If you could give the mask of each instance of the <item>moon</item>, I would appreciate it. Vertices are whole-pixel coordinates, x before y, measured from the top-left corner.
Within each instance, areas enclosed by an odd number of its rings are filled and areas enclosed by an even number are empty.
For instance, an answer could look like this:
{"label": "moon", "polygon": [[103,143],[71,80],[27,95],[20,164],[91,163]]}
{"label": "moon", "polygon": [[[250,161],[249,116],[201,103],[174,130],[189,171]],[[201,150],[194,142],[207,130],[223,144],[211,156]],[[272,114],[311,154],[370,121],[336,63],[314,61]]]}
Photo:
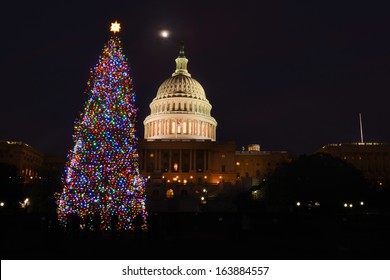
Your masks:
{"label": "moon", "polygon": [[164,38],[168,38],[170,34],[171,33],[167,30],[161,30],[160,32],[160,36]]}

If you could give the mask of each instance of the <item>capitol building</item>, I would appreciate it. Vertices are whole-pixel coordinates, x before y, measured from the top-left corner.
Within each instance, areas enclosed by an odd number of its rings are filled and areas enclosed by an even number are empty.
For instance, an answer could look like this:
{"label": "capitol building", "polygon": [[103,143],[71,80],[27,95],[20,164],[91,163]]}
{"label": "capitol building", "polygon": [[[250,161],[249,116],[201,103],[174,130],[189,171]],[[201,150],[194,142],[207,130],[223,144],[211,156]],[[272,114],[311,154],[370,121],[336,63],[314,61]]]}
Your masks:
{"label": "capitol building", "polygon": [[151,201],[150,207],[157,211],[174,210],[193,211],[201,204],[210,204],[217,194],[229,189],[247,189],[261,181],[281,163],[292,160],[286,151],[260,151],[260,144],[250,144],[247,148],[236,150],[236,143],[232,141],[223,142],[217,141],[217,122],[212,115],[212,107],[200,82],[193,78],[187,68],[189,60],[185,57],[184,45],[181,44],[178,56],[175,60],[176,68],[172,75],[163,82],[158,89],[156,96],[150,103],[150,113],[143,122],[144,126],[144,139],[139,141],[140,165],[141,175],[149,178],[148,196]]}

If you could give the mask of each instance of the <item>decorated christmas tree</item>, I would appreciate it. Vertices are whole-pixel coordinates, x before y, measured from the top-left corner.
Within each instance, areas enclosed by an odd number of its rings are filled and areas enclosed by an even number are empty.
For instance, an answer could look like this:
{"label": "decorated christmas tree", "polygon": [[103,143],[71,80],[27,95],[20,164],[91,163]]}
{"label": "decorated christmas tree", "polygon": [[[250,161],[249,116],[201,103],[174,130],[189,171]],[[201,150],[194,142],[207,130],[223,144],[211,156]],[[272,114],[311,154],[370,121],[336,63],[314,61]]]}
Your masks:
{"label": "decorated christmas tree", "polygon": [[120,29],[120,24],[116,22],[111,25],[112,35],[104,47],[97,64],[91,71],[91,75],[86,88],[87,99],[82,111],[75,122],[73,138],[74,148],[69,152],[64,174],[62,179],[63,189],[57,198],[57,213],[60,224],[66,227],[70,221],[70,217],[77,217],[82,228],[109,230],[114,228],[122,230],[133,230],[137,225],[146,230],[147,212],[145,208],[145,196],[144,191],[146,179],[140,176],[139,167],[139,158],[135,125],[137,113],[134,90],[127,59],[123,52],[120,39],[116,34]]}

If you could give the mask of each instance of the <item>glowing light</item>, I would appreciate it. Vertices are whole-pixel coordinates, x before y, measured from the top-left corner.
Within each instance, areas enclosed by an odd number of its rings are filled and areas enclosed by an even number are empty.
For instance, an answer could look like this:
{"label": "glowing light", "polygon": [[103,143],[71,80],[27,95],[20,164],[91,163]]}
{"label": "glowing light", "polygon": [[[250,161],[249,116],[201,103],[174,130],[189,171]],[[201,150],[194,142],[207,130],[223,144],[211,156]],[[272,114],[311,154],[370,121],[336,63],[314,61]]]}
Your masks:
{"label": "glowing light", "polygon": [[361,200],[360,205],[363,206],[364,204],[363,200],[362,202]]}
{"label": "glowing light", "polygon": [[171,33],[167,30],[164,30],[160,31],[160,36],[164,38],[168,38],[170,34]]}
{"label": "glowing light", "polygon": [[110,31],[114,33],[115,35],[115,33],[120,31],[121,27],[120,26],[120,22],[119,24],[116,20],[114,23],[111,23]]}
{"label": "glowing light", "polygon": [[302,204],[299,202],[297,202],[296,205],[299,206]]}
{"label": "glowing light", "polygon": [[349,204],[349,207],[352,208],[353,206],[353,204]]}
{"label": "glowing light", "polygon": [[25,209],[29,204],[29,200],[27,197],[24,201],[20,202],[19,203],[20,207],[23,209]]}
{"label": "glowing light", "polygon": [[344,203],[344,207],[348,207],[348,204],[346,203]]}
{"label": "glowing light", "polygon": [[3,207],[5,206],[5,203],[4,202],[0,202],[0,206]]}

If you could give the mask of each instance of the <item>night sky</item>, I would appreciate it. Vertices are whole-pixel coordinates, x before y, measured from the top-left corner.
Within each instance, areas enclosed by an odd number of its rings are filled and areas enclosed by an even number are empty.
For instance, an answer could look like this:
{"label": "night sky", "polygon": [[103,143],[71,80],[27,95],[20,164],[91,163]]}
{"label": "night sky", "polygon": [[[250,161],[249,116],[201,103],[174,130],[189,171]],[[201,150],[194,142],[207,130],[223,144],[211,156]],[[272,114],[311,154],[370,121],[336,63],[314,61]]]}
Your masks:
{"label": "night sky", "polygon": [[[184,41],[189,73],[201,83],[212,106],[211,114],[217,121],[217,141],[236,141],[238,147],[257,142],[263,150],[283,150],[295,154],[309,154],[329,143],[356,142],[360,141],[359,112],[363,117],[364,140],[368,142],[390,142],[390,25],[389,6],[375,1],[211,1],[67,1],[10,1],[2,6],[1,24],[2,28],[1,63],[0,139],[22,141],[47,154],[65,154],[72,146],[73,124],[87,97],[84,93],[91,68],[95,66],[104,45],[111,35],[109,28],[111,22],[118,20],[122,27],[120,35],[130,66],[136,92],[136,104],[139,108],[137,138],[143,139],[143,120],[150,113],[149,104],[156,95],[159,85],[174,72],[180,41]],[[161,29],[169,29],[171,37],[164,39],[158,35]]]}

